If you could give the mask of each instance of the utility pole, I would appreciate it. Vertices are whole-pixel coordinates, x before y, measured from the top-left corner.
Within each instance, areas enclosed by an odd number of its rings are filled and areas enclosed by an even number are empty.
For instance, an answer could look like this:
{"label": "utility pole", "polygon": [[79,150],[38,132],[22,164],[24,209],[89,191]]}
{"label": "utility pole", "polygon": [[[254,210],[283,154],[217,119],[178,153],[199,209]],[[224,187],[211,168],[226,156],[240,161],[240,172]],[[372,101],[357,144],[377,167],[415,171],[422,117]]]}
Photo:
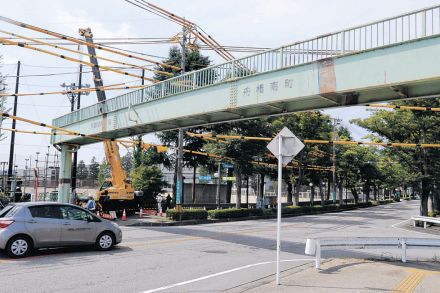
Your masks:
{"label": "utility pole", "polygon": [[48,146],[48,150],[46,154],[46,157],[44,170],[43,174],[44,178],[43,179],[44,189],[43,194],[44,192],[44,200],[46,200],[47,181],[47,171],[48,167],[49,155],[50,146]]}
{"label": "utility pole", "polygon": [[[77,164],[78,152],[74,152],[73,154],[72,171],[72,177],[71,175],[72,181],[71,185],[72,184],[71,188],[72,192],[76,189],[77,173]],[[78,88],[79,89],[83,88],[82,87],[82,64],[80,64],[79,69]],[[81,109],[80,108],[80,106],[81,92],[78,92],[77,95],[77,110]],[[73,108],[72,106],[71,112],[74,112]]]}
{"label": "utility pole", "polygon": [[[177,210],[181,210],[183,201],[182,186],[183,188],[183,176],[182,172],[183,166],[183,128],[179,128],[178,135],[178,149],[177,172],[176,197],[175,202],[176,200],[176,206]],[[184,27],[182,28],[181,57],[181,72],[182,76],[185,72],[186,58],[186,28]]]}
{"label": "utility pole", "polygon": [[[11,184],[12,194],[13,202],[16,202],[16,194],[15,196],[17,186],[17,182],[16,178],[17,174],[17,170],[18,166],[16,165],[14,165],[13,176],[13,182],[11,177]],[[15,160],[16,162],[16,158],[15,156]]]}
{"label": "utility pole", "polygon": [[220,210],[220,193],[221,175],[221,161],[219,161],[218,164],[218,178],[217,183],[216,196],[217,210]]}
{"label": "utility pole", "polygon": [[2,187],[4,192],[6,190],[5,186],[6,188],[5,181],[5,166],[9,163],[7,162],[0,162],[0,163],[2,166]]}
{"label": "utility pole", "polygon": [[[82,85],[82,75],[83,65],[80,63],[79,70],[78,84],[72,83],[69,85],[65,83],[61,84],[61,87],[65,88],[68,92],[66,94],[70,102],[71,106],[71,112],[75,111],[75,100],[76,102],[76,110],[80,109],[81,101],[81,94],[87,95],[91,92],[71,92],[71,91],[80,89],[85,87],[87,88],[91,86],[88,84]],[[71,190],[76,189],[77,167],[77,152],[74,152],[73,155],[72,167],[71,180],[72,178],[71,185]]]}
{"label": "utility pole", "polygon": [[23,191],[23,195],[27,194],[26,193],[27,178],[28,168],[28,164],[29,158],[25,158],[25,165],[24,176]]}
{"label": "utility pole", "polygon": [[[336,148],[334,143],[333,142],[332,149],[333,152],[332,157],[333,164],[332,177],[332,188],[332,200],[334,205],[336,202]],[[332,118],[333,130],[333,141],[336,141],[337,139],[336,126],[339,124],[340,120],[341,119],[338,119]]]}
{"label": "utility pole", "polygon": [[38,160],[40,152],[36,152],[35,169],[34,168],[35,174],[35,201],[38,201],[38,188],[39,182],[38,184],[39,177]]}
{"label": "utility pole", "polygon": [[[11,134],[10,148],[9,157],[8,169],[7,180],[7,185],[9,189],[10,192],[11,190],[11,184],[12,182],[8,179],[12,178],[13,169],[14,163],[14,158],[15,136],[15,131],[12,131]],[[20,74],[21,62],[19,61],[18,60],[17,67],[16,82],[14,99],[13,114],[15,117],[17,114],[18,93],[19,87],[19,82]],[[16,128],[16,121],[17,120],[13,119],[12,124],[12,129],[15,130]]]}

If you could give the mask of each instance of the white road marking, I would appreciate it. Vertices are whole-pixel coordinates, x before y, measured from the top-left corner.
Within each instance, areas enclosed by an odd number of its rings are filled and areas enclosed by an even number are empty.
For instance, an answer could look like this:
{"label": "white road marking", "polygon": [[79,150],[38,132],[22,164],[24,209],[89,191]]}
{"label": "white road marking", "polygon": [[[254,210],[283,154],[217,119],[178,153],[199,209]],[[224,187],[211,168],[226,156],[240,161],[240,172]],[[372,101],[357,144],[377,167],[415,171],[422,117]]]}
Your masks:
{"label": "white road marking", "polygon": [[396,227],[403,223],[409,221],[411,221],[411,219],[407,219],[407,220],[402,221],[391,226],[393,228],[403,230],[407,232],[409,232],[421,234],[425,236],[428,235],[433,235],[425,232],[416,231],[401,227]]}
{"label": "white road marking", "polygon": [[398,223],[392,225],[393,228],[399,228],[401,227],[396,227],[399,225],[405,222],[410,221],[410,219],[406,219],[408,220],[404,220]]}
{"label": "white road marking", "polygon": [[[269,262],[264,262],[252,264],[244,266],[213,274],[186,281],[169,285],[163,287],[152,289],[146,291],[140,292],[143,293],[150,293],[157,292],[165,290],[176,287],[181,286],[200,281],[219,276],[246,269],[258,266],[270,264],[273,264],[277,261],[267,261]],[[301,259],[283,260],[280,262],[289,262],[310,261],[315,261],[315,259],[311,259],[309,258],[307,259]]]}

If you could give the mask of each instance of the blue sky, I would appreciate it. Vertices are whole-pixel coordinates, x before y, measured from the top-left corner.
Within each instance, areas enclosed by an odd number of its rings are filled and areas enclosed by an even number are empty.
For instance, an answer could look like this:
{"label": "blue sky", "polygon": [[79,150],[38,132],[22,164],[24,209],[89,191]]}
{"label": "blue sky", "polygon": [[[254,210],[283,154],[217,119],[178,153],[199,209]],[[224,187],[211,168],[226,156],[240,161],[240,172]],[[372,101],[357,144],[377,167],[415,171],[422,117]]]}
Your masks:
{"label": "blue sky", "polygon": [[[367,1],[335,0],[330,1],[320,0],[230,0],[216,1],[194,0],[179,1],[175,0],[150,1],[198,24],[223,45],[267,47],[275,47],[334,31],[377,20],[428,6],[439,4],[439,1],[427,0],[371,0]],[[91,27],[96,38],[121,37],[171,37],[181,30],[177,25],[133,6],[122,0],[78,0],[74,1],[60,0],[40,0],[36,1],[22,0],[3,0],[0,14],[15,19],[61,33],[78,37],[78,28]],[[54,73],[59,75],[48,77],[28,77],[21,80],[20,92],[44,92],[61,90],[60,84],[64,82],[68,83],[77,81],[76,74],[63,74],[78,71],[78,65],[70,62],[17,47],[0,46],[0,53],[3,57],[3,65],[0,70],[5,75],[14,76],[18,59],[23,63],[22,74],[27,75]],[[66,97],[61,95],[25,97],[19,98],[18,115],[43,122],[50,123],[52,119],[69,111],[69,103]],[[25,159],[32,155],[35,161],[36,152],[46,153],[50,141],[47,137],[18,134],[16,140],[17,164],[23,167],[25,163]],[[349,125],[351,119],[368,117],[369,113],[362,107],[352,107],[349,111],[342,109],[327,111],[331,116],[343,119],[343,123],[350,128],[355,138],[359,139],[366,134],[362,129]],[[165,57],[170,45],[131,45],[124,48]],[[93,155],[102,160],[104,153],[101,143],[80,148],[79,158],[89,162]],[[139,80],[110,73],[103,73],[104,84],[128,82],[134,85],[139,84]],[[45,37],[43,35],[0,22],[0,29],[33,37]],[[7,161],[9,150],[9,137],[0,143],[0,161]],[[83,105],[95,103],[97,97],[93,94],[83,98]],[[28,130],[42,130],[19,122],[17,128]],[[221,62],[220,58],[211,52],[205,52],[216,63]],[[90,74],[84,76],[84,83],[93,84]],[[14,89],[14,78],[8,78],[9,88]],[[108,92],[108,97],[122,93]],[[12,97],[8,101],[8,106],[12,106]],[[11,122],[5,121],[5,127],[9,126]],[[244,55],[233,53],[237,58]],[[54,154],[55,150],[51,147],[50,153]]]}

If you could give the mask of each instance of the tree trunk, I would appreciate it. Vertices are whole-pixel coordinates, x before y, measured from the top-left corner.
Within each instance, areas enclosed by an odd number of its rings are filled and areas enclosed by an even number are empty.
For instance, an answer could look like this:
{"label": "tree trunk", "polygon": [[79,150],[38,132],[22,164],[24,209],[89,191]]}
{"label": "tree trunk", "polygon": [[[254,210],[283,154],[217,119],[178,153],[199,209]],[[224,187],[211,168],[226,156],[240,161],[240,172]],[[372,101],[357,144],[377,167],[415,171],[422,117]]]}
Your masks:
{"label": "tree trunk", "polygon": [[294,195],[294,201],[293,205],[295,206],[299,206],[299,195],[301,191],[302,179],[302,169],[300,166],[299,170],[298,177],[296,184],[296,189]]}
{"label": "tree trunk", "polygon": [[338,195],[339,205],[343,205],[344,202],[343,197],[343,188],[342,183],[343,182],[339,181],[338,186]]}
{"label": "tree trunk", "polygon": [[241,167],[237,166],[235,168],[236,186],[237,190],[236,191],[236,208],[241,208],[241,194],[242,180]]}
{"label": "tree trunk", "polygon": [[293,191],[293,185],[290,179],[288,177],[285,181],[285,182],[287,186],[287,203],[292,203]]}
{"label": "tree trunk", "polygon": [[[227,181],[226,190],[226,203],[230,204],[231,203],[232,185],[232,181]],[[227,175],[227,177],[232,177],[233,175],[233,169],[228,168]]]}
{"label": "tree trunk", "polygon": [[315,185],[311,186],[310,201],[310,206],[314,207],[312,206],[314,206],[315,192],[315,186],[313,186]]}
{"label": "tree trunk", "polygon": [[434,204],[433,208],[434,212],[439,213],[440,209],[440,194],[438,189],[434,189],[436,190],[433,190],[433,204]]}
{"label": "tree trunk", "polygon": [[246,179],[246,208],[249,208],[249,176],[247,176]]}
{"label": "tree trunk", "polygon": [[374,191],[373,189],[374,195],[373,194],[374,197],[374,201],[377,201],[377,192],[378,190],[376,184],[373,185]]}
{"label": "tree trunk", "polygon": [[355,204],[357,205],[359,200],[359,196],[357,192],[356,188],[351,188],[352,196],[353,194]]}
{"label": "tree trunk", "polygon": [[301,184],[298,180],[296,184],[296,189],[294,195],[294,200],[293,205],[295,206],[299,206],[299,193],[300,195],[302,185]]}
{"label": "tree trunk", "polygon": [[[261,173],[259,174],[260,178],[258,190],[258,195],[257,202],[261,201],[262,203],[264,196],[264,184],[265,174],[263,173]],[[262,208],[264,208],[264,203],[263,201]]]}
{"label": "tree trunk", "polygon": [[366,196],[365,199],[367,203],[370,201],[370,185],[367,185],[366,188],[365,192]]}
{"label": "tree trunk", "polygon": [[196,164],[193,168],[193,174],[192,191],[192,203],[195,203],[196,191],[196,178],[197,166]]}
{"label": "tree trunk", "polygon": [[428,206],[429,192],[428,187],[426,182],[427,181],[422,179],[421,194],[421,201],[420,212],[421,216],[428,216]]}
{"label": "tree trunk", "polygon": [[326,200],[329,201],[330,201],[331,187],[331,181],[329,180],[327,181],[326,196]]}
{"label": "tree trunk", "polygon": [[325,206],[326,205],[325,198],[325,194],[322,187],[322,181],[320,178],[319,183],[319,194],[321,198],[321,206]]}

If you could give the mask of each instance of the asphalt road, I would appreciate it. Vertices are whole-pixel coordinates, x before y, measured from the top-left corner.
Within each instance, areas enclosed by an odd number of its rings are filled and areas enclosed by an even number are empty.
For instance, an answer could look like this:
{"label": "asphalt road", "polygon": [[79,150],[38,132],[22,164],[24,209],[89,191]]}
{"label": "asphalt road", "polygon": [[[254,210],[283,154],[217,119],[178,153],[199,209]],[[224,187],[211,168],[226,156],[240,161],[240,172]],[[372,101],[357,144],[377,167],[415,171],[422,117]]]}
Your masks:
{"label": "asphalt road", "polygon": [[[263,280],[271,280],[275,268],[276,220],[267,220],[224,223],[194,226],[172,227],[123,227],[123,242],[110,252],[96,252],[92,248],[70,249],[61,249],[40,251],[25,259],[11,260],[0,251],[0,292],[196,292],[241,292]],[[307,216],[283,219],[282,230],[282,269],[285,274],[309,269],[313,262],[312,258],[304,255],[305,240],[309,237],[334,236],[393,236],[438,237],[438,230],[432,230],[431,234],[421,233],[423,229],[412,229],[409,222],[403,222],[418,213],[418,200],[365,209],[333,214]],[[400,251],[396,249],[335,250],[324,251],[323,258],[346,257],[376,259],[400,259]],[[414,251],[408,253],[409,260],[431,260],[436,252],[432,250]]]}

